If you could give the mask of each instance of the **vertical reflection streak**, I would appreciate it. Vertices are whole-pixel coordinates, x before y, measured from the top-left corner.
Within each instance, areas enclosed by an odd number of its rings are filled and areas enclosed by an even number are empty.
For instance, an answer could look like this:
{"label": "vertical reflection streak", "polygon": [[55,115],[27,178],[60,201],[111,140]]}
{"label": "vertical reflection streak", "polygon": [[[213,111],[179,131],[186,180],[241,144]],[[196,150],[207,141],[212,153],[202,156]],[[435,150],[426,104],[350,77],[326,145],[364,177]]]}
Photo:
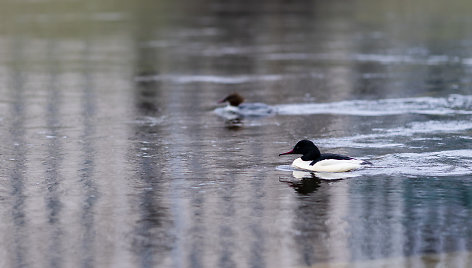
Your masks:
{"label": "vertical reflection streak", "polygon": [[[153,123],[143,123],[135,126],[134,131],[134,135],[132,138],[135,142],[132,150],[133,160],[136,164],[137,173],[136,178],[137,211],[138,217],[135,221],[134,230],[134,235],[132,243],[133,251],[137,258],[138,266],[145,268],[160,265],[166,261],[165,257],[167,253],[172,245],[172,236],[166,228],[170,226],[167,214],[167,208],[162,203],[164,190],[164,186],[162,166],[162,162],[156,162],[157,155],[163,153],[161,141],[162,138],[161,133],[160,126]],[[159,109],[156,103],[159,91],[159,83],[137,83],[133,93],[135,98],[136,118],[154,118]],[[138,53],[140,60],[146,61],[154,57],[153,51],[146,51],[140,50]],[[143,63],[138,61],[138,72],[142,71],[142,68],[149,68],[149,66],[139,66]]]}
{"label": "vertical reflection streak", "polygon": [[135,146],[133,154],[137,156],[137,165],[138,173],[137,177],[138,213],[139,216],[134,227],[133,250],[136,254],[138,258],[139,267],[155,267],[156,263],[160,263],[164,254],[170,246],[169,234],[165,231],[166,225],[166,208],[160,203],[162,188],[162,176],[159,164],[155,162],[155,155],[160,152],[160,147],[155,142],[151,142],[154,136],[153,132],[156,131],[155,126],[140,126],[136,128]]}
{"label": "vertical reflection streak", "polygon": [[[12,122],[10,128],[10,135],[11,145],[16,146],[12,149],[13,155],[10,160],[14,162],[10,175],[11,190],[10,194],[12,198],[11,216],[13,221],[12,244],[12,267],[24,267],[29,265],[28,256],[29,249],[27,245],[27,233],[28,226],[25,211],[25,202],[26,200],[24,180],[24,174],[26,167],[26,159],[27,149],[25,139],[25,108],[24,85],[26,79],[23,72],[20,71],[21,66],[14,66],[12,71],[11,100],[12,98],[11,110],[11,114]],[[24,50],[23,38],[19,37],[14,40],[14,44],[12,50],[15,63],[22,62]]]}
{"label": "vertical reflection streak", "polygon": [[[153,266],[155,261],[154,253],[157,250],[152,246],[157,242],[154,241],[153,229],[160,224],[159,219],[160,213],[159,208],[154,206],[154,191],[159,185],[152,183],[160,178],[156,174],[155,162],[147,154],[152,152],[156,153],[160,151],[148,141],[150,135],[154,130],[152,126],[142,126],[135,129],[136,151],[132,154],[137,156],[137,165],[139,174],[139,180],[138,184],[142,184],[141,191],[138,195],[139,218],[134,228],[135,234],[133,241],[133,250],[138,256],[139,267],[147,268]],[[135,98],[135,102],[139,115],[148,116],[153,116],[157,109],[154,105],[154,98],[156,94],[155,84],[151,83],[137,84]],[[138,55],[140,55],[138,65],[139,70],[147,71],[148,65],[142,66],[143,62],[154,55],[152,53],[146,54],[147,51],[139,50]],[[149,150],[144,152],[140,148],[146,148]],[[148,147],[154,147],[150,151]]]}
{"label": "vertical reflection streak", "polygon": [[[249,231],[249,238],[251,239],[247,261],[249,267],[265,267],[267,263],[264,257],[264,254],[267,249],[265,236],[264,235],[263,220],[269,212],[268,211],[263,199],[265,192],[264,186],[267,177],[264,172],[257,172],[250,182],[250,187],[251,193],[249,198],[251,206],[249,212],[249,219],[251,219],[250,223],[247,227]],[[256,143],[250,145],[251,154],[259,158],[263,158],[267,143]]]}
{"label": "vertical reflection streak", "polygon": [[96,106],[95,102],[96,100],[94,84],[94,78],[90,70],[92,66],[89,66],[92,61],[90,60],[91,48],[92,45],[89,40],[85,40],[84,57],[83,90],[81,100],[82,111],[81,113],[83,128],[83,132],[80,139],[82,142],[82,157],[83,157],[80,181],[84,191],[84,196],[82,208],[82,213],[80,219],[83,230],[81,245],[81,267],[94,267],[95,259],[95,237],[96,237],[94,209],[98,198],[98,193],[96,183],[94,182],[95,168],[95,147],[93,140],[96,131],[95,126]]}
{"label": "vertical reflection streak", "polygon": [[191,242],[191,249],[189,255],[189,262],[191,266],[196,268],[205,266],[203,258],[204,258],[206,245],[204,238],[205,228],[203,222],[204,222],[203,218],[205,217],[204,212],[205,214],[204,203],[205,199],[204,198],[200,191],[196,191],[196,193],[192,194],[192,200],[191,202],[195,207],[192,214],[193,214],[191,219],[194,224],[191,228],[191,232],[196,236]]}
{"label": "vertical reflection streak", "polygon": [[46,121],[48,133],[47,152],[47,158],[45,162],[46,174],[46,179],[47,192],[45,196],[47,213],[47,220],[50,230],[50,237],[47,254],[49,257],[49,267],[62,267],[62,244],[61,240],[63,235],[62,227],[60,224],[60,218],[63,205],[59,197],[58,190],[61,183],[60,166],[62,159],[62,148],[59,137],[58,128],[60,124],[58,117],[60,113],[59,106],[61,102],[60,90],[58,88],[58,71],[57,61],[54,56],[57,51],[56,43],[52,41],[48,46],[47,56],[51,64],[49,88],[47,90],[48,97],[46,107]]}
{"label": "vertical reflection streak", "polygon": [[[187,259],[190,266],[196,268],[205,267],[205,255],[208,251],[206,249],[208,245],[207,237],[204,232],[208,231],[206,222],[211,221],[207,218],[211,215],[205,215],[209,208],[205,195],[200,189],[200,187],[196,187],[196,189],[190,193],[190,203],[193,208],[187,208],[191,223],[189,227],[190,239]],[[202,141],[207,137],[200,126],[204,124],[199,116],[192,116],[192,124],[179,131],[185,132],[185,136],[178,140],[188,139],[200,142],[192,144],[195,146],[195,151],[204,151],[203,149],[207,144]],[[188,113],[187,109],[191,111],[198,111],[202,102],[202,93],[205,90],[200,85],[196,85],[194,90],[187,93],[193,101],[191,102],[182,102],[183,98],[179,98],[179,105],[183,105],[186,109],[178,112],[184,114]],[[211,174],[205,162],[205,158],[199,157],[195,157],[194,152],[187,153],[189,160],[189,169],[193,171],[199,171],[193,173],[197,180],[204,174]]]}
{"label": "vertical reflection streak", "polygon": [[[266,247],[265,243],[266,241],[262,225],[262,220],[266,214],[266,210],[264,204],[261,199],[264,195],[264,182],[266,177],[263,173],[259,173],[257,177],[251,182],[251,190],[253,191],[251,195],[250,200],[251,207],[250,216],[251,221],[248,227],[250,235],[251,240],[249,253],[250,255],[247,260],[249,267],[265,267],[266,263],[264,257],[264,252],[266,252]],[[257,148],[260,149],[252,153],[254,154],[263,152],[263,148]]]}
{"label": "vertical reflection streak", "polygon": [[233,194],[235,191],[234,182],[228,182],[228,183],[221,199],[221,205],[222,215],[225,220],[219,229],[220,245],[220,253],[218,263],[218,267],[236,267],[236,263],[233,259],[233,253],[236,247],[234,243],[235,239],[235,232],[232,227],[232,222],[235,221],[236,211],[234,198]]}

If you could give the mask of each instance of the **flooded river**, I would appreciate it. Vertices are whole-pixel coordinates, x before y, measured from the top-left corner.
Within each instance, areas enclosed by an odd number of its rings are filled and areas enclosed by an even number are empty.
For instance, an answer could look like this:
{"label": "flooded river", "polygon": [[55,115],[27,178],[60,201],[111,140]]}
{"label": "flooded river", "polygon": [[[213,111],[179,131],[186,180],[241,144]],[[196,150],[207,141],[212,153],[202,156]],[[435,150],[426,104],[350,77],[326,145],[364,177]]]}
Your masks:
{"label": "flooded river", "polygon": [[[472,267],[472,113],[472,5],[466,1],[268,1],[68,1],[49,0],[43,1],[5,1],[0,10],[0,166],[0,267],[437,267]],[[314,140],[322,152],[340,153],[372,161],[370,167],[329,178],[293,170],[290,165],[296,156],[277,156],[302,139]],[[214,111],[225,106],[216,102],[232,92],[239,92],[248,101],[268,104],[276,111],[267,117],[227,120]]]}

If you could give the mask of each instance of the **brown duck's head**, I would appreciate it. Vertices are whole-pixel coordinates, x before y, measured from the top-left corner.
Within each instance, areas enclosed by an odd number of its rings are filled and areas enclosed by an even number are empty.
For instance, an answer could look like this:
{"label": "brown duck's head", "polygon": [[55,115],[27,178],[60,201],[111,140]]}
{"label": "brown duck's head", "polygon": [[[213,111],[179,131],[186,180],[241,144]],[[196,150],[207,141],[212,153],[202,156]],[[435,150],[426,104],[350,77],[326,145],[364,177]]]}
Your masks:
{"label": "brown duck's head", "polygon": [[223,99],[218,102],[221,103],[227,102],[232,106],[237,106],[243,102],[244,100],[244,98],[237,93],[233,93],[227,96]]}

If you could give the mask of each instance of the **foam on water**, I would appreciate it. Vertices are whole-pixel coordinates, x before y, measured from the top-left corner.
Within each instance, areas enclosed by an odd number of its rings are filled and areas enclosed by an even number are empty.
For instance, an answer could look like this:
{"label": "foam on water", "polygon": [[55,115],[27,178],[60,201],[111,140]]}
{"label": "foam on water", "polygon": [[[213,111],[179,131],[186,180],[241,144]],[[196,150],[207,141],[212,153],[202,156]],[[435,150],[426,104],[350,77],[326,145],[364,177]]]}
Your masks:
{"label": "foam on water", "polygon": [[286,115],[324,114],[338,114],[364,116],[376,116],[395,115],[412,113],[415,114],[441,115],[468,114],[472,114],[472,95],[463,95],[453,94],[442,98],[427,97],[403,98],[372,100],[356,100],[326,103],[283,104],[274,106],[279,114]]}
{"label": "foam on water", "polygon": [[341,61],[348,62],[352,61],[363,62],[372,62],[382,64],[412,64],[435,65],[450,63],[461,63],[465,65],[471,65],[472,60],[468,58],[462,59],[458,57],[443,55],[417,55],[383,54],[364,54],[360,53],[356,54],[326,53],[269,53],[264,57],[268,60],[284,61],[287,60],[310,61]]}
{"label": "foam on water", "polygon": [[205,75],[192,75],[168,74],[159,75],[139,76],[134,79],[139,82],[166,81],[179,84],[200,83],[230,84],[238,84],[259,81],[274,81],[281,80],[286,77],[283,75],[272,74],[264,75],[249,75],[227,76]]}
{"label": "foam on water", "polygon": [[472,150],[466,149],[460,150],[438,151],[431,152],[411,153],[388,154],[388,155],[382,156],[374,160],[375,166],[364,171],[363,174],[370,175],[399,175],[415,177],[425,176],[430,177],[453,176],[469,175],[472,174]]}
{"label": "foam on water", "polygon": [[411,122],[402,127],[387,129],[374,129],[374,133],[366,134],[361,134],[345,137],[321,139],[317,139],[316,143],[324,146],[333,147],[367,148],[379,148],[400,147],[405,146],[403,143],[396,141],[400,138],[410,137],[420,135],[431,135],[443,133],[458,133],[472,129],[472,121],[464,120],[453,120],[449,121],[429,120],[431,121],[417,122]]}
{"label": "foam on water", "polygon": [[[345,137],[324,139],[316,140],[316,143],[324,147],[353,148],[371,148],[372,155],[375,155],[375,149],[380,149],[384,150],[390,148],[394,151],[398,148],[407,148],[411,151],[415,151],[414,147],[408,144],[420,141],[430,142],[430,145],[423,146],[418,145],[418,152],[396,153],[372,157],[368,160],[374,163],[373,167],[366,168],[362,174],[377,175],[401,175],[418,177],[419,176],[451,176],[468,175],[472,174],[472,149],[442,150],[438,148],[437,144],[446,143],[449,138],[465,140],[462,134],[472,129],[472,122],[465,120],[439,121],[432,120],[423,122],[412,122],[403,127],[387,129],[377,129],[376,133],[361,135],[356,135]],[[465,135],[466,140],[470,138]]]}

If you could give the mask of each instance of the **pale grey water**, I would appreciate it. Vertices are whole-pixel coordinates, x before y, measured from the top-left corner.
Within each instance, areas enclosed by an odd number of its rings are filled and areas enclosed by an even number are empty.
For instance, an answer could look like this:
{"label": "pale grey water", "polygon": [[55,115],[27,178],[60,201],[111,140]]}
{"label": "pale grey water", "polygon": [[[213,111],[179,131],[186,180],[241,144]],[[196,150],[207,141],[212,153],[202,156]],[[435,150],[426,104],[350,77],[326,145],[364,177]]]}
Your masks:
{"label": "pale grey water", "polygon": [[[0,45],[0,216],[0,267],[325,267],[330,264],[345,267],[428,267],[439,265],[450,267],[470,267],[472,262],[472,122],[472,34],[471,5],[468,1],[296,1],[176,1],[137,1],[92,1],[70,2],[52,1],[8,1],[1,4]],[[295,177],[288,166],[294,157],[277,157],[303,138],[314,140],[322,150],[370,159],[375,166],[354,172],[342,180],[330,181]],[[217,100],[237,90],[250,102],[264,102],[277,108],[276,116],[230,123],[214,113]]]}

